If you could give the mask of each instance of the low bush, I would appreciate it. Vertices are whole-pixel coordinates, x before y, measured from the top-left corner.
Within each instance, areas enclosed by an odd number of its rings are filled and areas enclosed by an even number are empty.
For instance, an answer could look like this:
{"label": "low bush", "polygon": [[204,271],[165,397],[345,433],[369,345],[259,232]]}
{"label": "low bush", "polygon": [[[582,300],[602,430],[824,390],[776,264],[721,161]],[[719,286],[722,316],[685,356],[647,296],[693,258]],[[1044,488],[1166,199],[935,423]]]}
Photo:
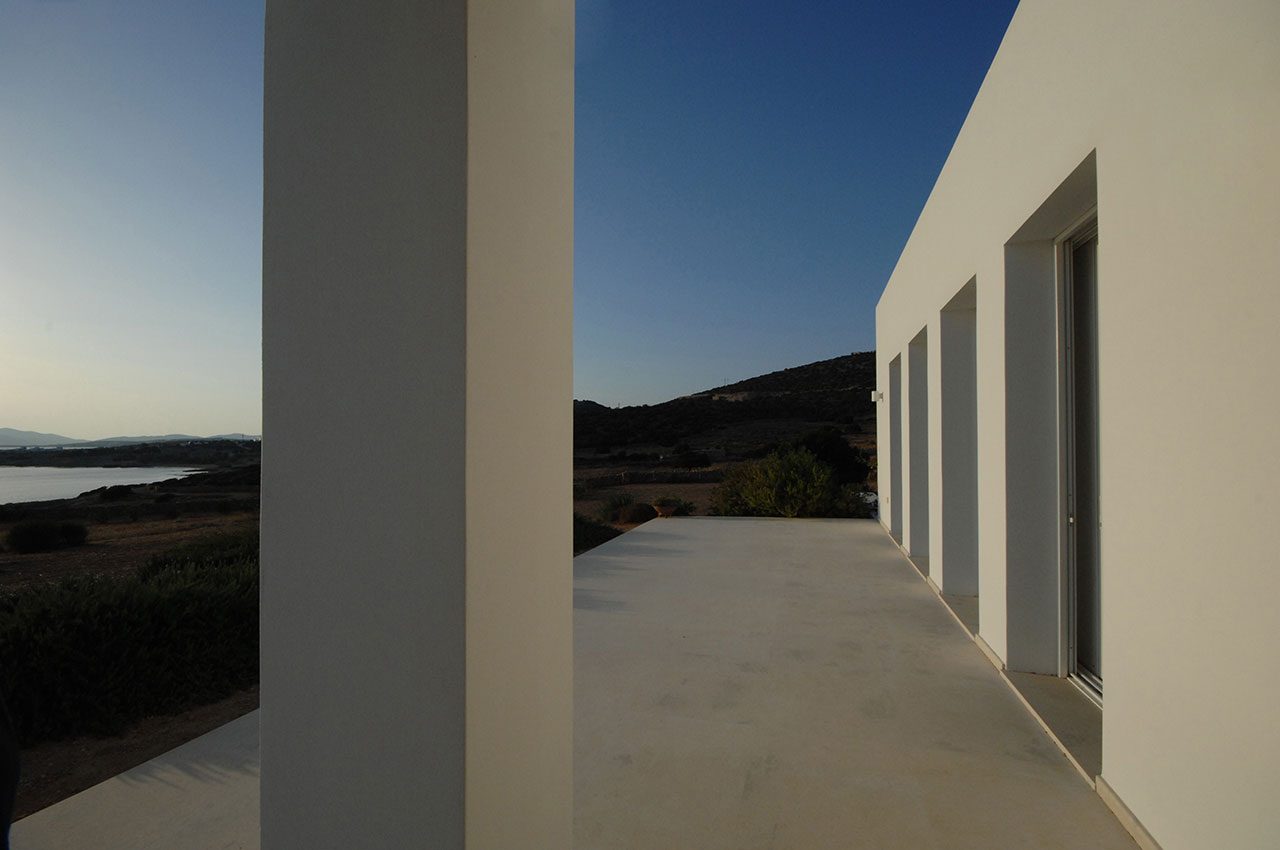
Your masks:
{"label": "low bush", "polygon": [[821,462],[807,449],[799,448],[783,452],[776,452],[761,460],[745,463],[733,468],[714,492],[712,499],[712,513],[729,516],[765,516],[808,517],[836,515],[839,509],[840,490],[831,467]]}
{"label": "low bush", "polygon": [[73,522],[42,520],[31,520],[18,523],[11,528],[6,538],[7,547],[14,552],[21,554],[44,552],[81,545],[86,541],[87,533],[84,524]]}
{"label": "low bush", "polygon": [[863,452],[850,446],[840,430],[833,427],[827,427],[808,432],[790,444],[787,448],[805,449],[812,453],[817,460],[830,466],[838,484],[860,485],[865,482],[870,469],[869,459]]}
{"label": "low bush", "polygon": [[574,516],[573,537],[573,546],[575,555],[599,545],[621,534],[619,530],[608,525],[575,512]]}
{"label": "low bush", "polygon": [[258,613],[259,571],[255,535],[222,535],[220,541],[200,541],[158,557],[131,576],[100,576],[74,579],[0,595],[0,689],[23,745],[87,734],[112,736],[147,715],[174,713],[220,699],[258,681]]}
{"label": "low bush", "polygon": [[744,463],[732,468],[713,493],[710,513],[727,516],[841,517],[846,518],[865,518],[875,516],[875,497],[854,484],[838,484],[834,470],[803,447],[785,451],[777,451],[761,460]]}
{"label": "low bush", "polygon": [[216,568],[250,560],[257,562],[259,556],[260,540],[259,530],[256,526],[250,529],[214,534],[192,540],[152,557],[136,571],[137,578],[147,580],[164,571],[188,568]]}
{"label": "low bush", "polygon": [[652,504],[660,516],[688,516],[694,512],[695,507],[692,502],[671,496],[663,495],[654,500]]}
{"label": "low bush", "polygon": [[258,568],[256,562],[244,562],[219,569],[175,569],[145,580],[134,577],[91,577],[26,590],[0,600],[0,685],[23,744],[86,734],[113,735],[147,715],[173,713],[220,699],[255,682],[258,675]]}
{"label": "low bush", "polygon": [[630,493],[621,492],[611,494],[606,498],[601,508],[599,516],[600,520],[607,523],[618,522],[620,513],[623,508],[634,503],[634,498]]}
{"label": "low bush", "polygon": [[641,503],[631,503],[622,507],[618,512],[616,521],[621,524],[640,524],[656,517],[658,513],[652,505]]}

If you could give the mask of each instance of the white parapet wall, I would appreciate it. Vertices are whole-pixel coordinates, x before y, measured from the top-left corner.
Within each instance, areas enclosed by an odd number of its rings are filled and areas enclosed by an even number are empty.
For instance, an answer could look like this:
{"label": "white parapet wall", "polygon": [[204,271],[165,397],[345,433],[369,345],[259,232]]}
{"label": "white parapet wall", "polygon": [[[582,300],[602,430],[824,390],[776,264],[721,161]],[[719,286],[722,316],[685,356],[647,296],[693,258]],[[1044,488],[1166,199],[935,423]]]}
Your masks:
{"label": "white parapet wall", "polygon": [[[1280,785],[1280,732],[1274,720],[1280,652],[1273,609],[1280,587],[1272,528],[1279,504],[1280,454],[1275,448],[1280,386],[1273,374],[1280,357],[1274,240],[1280,220],[1280,5],[1270,0],[1082,0],[1074,3],[1023,0],[877,308],[879,417],[885,466],[905,472],[883,477],[891,526],[912,541],[916,510],[927,514],[932,575],[964,577],[975,528],[976,542],[981,636],[1010,669],[1065,675],[1072,669],[1071,594],[1065,570],[1072,537],[1066,480],[1075,454],[1065,413],[1079,405],[1065,384],[1067,253],[1059,239],[1096,217],[1096,450],[1100,592],[1104,786],[1165,850],[1274,847],[1280,816],[1269,798]],[[917,486],[913,349],[923,339],[930,345],[927,383],[929,500],[923,509],[910,491]],[[976,442],[950,423],[968,415],[961,392],[976,406]],[[957,317],[957,296],[971,283],[974,314]],[[972,489],[967,454],[976,443],[977,488]],[[973,370],[949,360],[973,356]]]}
{"label": "white parapet wall", "polygon": [[572,629],[570,513],[572,328],[573,0],[453,0],[438,2],[273,2],[267,6],[264,153],[264,421],[261,753],[262,842],[267,850],[370,847],[566,848],[572,843]]}

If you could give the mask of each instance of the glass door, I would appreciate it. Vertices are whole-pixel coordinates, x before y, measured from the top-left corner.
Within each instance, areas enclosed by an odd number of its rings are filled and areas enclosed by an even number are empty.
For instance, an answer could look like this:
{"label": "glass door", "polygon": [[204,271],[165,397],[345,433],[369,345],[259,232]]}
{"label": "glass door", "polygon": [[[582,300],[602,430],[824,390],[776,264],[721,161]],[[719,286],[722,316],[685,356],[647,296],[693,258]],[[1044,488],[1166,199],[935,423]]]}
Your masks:
{"label": "glass door", "polygon": [[1069,626],[1069,672],[1100,695],[1102,687],[1102,666],[1098,420],[1097,229],[1096,220],[1069,238],[1065,246],[1066,351],[1068,463],[1067,495]]}

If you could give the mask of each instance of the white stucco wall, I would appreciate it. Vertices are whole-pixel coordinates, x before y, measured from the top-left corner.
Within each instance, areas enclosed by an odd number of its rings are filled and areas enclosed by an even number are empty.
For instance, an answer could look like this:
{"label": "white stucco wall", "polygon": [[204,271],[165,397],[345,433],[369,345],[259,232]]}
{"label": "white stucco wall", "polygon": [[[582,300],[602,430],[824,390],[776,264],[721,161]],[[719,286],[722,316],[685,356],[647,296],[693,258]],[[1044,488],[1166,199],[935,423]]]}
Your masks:
{"label": "white stucco wall", "polygon": [[[1271,674],[1280,664],[1271,608],[1280,586],[1270,525],[1279,505],[1280,456],[1274,449],[1280,387],[1270,374],[1280,359],[1274,235],[1280,228],[1280,4],[1265,0],[1060,3],[1024,0],[877,308],[878,385],[888,388],[888,366],[969,278],[976,278],[981,637],[1013,668],[1038,669],[1053,661],[1053,640],[1028,613],[1044,602],[1036,540],[1026,539],[1028,503],[1005,498],[1032,485],[1015,447],[1027,444],[1025,399],[1009,395],[1012,381],[1038,381],[1029,329],[1008,319],[1027,315],[1019,283],[1036,252],[1088,204],[1087,182],[1062,184],[1096,150],[1096,197],[1099,228],[1099,386],[1105,696],[1103,777],[1166,850],[1270,846],[1280,834],[1280,818],[1268,798],[1280,784],[1280,736],[1273,718],[1280,690]],[[942,481],[940,424],[929,433],[934,480]],[[932,524],[932,550],[945,554],[945,524]],[[942,401],[940,375],[930,372],[930,407]],[[880,408],[880,428],[888,429],[887,403]]]}
{"label": "white stucco wall", "polygon": [[572,842],[572,641],[570,512],[572,327],[573,0],[453,0],[441,3],[273,0],[267,7],[264,142],[264,407],[261,776],[262,841],[267,849],[372,847],[565,848]]}

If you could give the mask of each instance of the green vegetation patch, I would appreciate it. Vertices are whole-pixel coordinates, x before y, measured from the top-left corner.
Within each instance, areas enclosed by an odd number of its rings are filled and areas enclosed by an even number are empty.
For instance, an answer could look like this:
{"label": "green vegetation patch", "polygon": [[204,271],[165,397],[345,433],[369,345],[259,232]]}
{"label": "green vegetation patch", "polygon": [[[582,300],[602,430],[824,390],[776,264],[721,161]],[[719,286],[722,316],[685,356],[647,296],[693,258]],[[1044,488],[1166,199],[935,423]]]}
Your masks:
{"label": "green vegetation patch", "polygon": [[248,551],[248,534],[192,544],[153,560],[133,576],[78,578],[0,596],[0,688],[23,746],[79,735],[114,735],[145,716],[174,713],[215,701],[257,682],[259,641],[258,616],[259,572],[257,550]]}
{"label": "green vegetation patch", "polygon": [[251,560],[256,563],[259,555],[260,539],[259,530],[256,526],[250,529],[215,534],[191,540],[159,555],[152,556],[146,564],[137,570],[138,578],[147,579],[163,571],[184,568],[214,568]]}
{"label": "green vegetation patch", "polygon": [[832,427],[827,427],[810,431],[788,445],[779,448],[784,451],[788,449],[805,449],[812,453],[816,459],[830,466],[838,484],[864,485],[871,467],[869,458],[861,451],[850,446],[840,430]]}
{"label": "green vegetation patch", "polygon": [[667,495],[663,495],[654,500],[652,504],[660,516],[688,516],[694,512],[695,507],[692,502]]}
{"label": "green vegetation patch", "polygon": [[605,500],[601,508],[599,517],[602,522],[611,523],[623,521],[620,517],[623,510],[634,503],[634,497],[630,494],[625,492],[611,493]]}
{"label": "green vegetation patch", "polygon": [[730,470],[725,479],[716,489],[712,498],[711,513],[724,516],[841,517],[868,517],[871,510],[861,492],[852,485],[840,483],[833,466],[820,460],[808,449],[799,447],[773,453],[761,460],[742,464]]}

